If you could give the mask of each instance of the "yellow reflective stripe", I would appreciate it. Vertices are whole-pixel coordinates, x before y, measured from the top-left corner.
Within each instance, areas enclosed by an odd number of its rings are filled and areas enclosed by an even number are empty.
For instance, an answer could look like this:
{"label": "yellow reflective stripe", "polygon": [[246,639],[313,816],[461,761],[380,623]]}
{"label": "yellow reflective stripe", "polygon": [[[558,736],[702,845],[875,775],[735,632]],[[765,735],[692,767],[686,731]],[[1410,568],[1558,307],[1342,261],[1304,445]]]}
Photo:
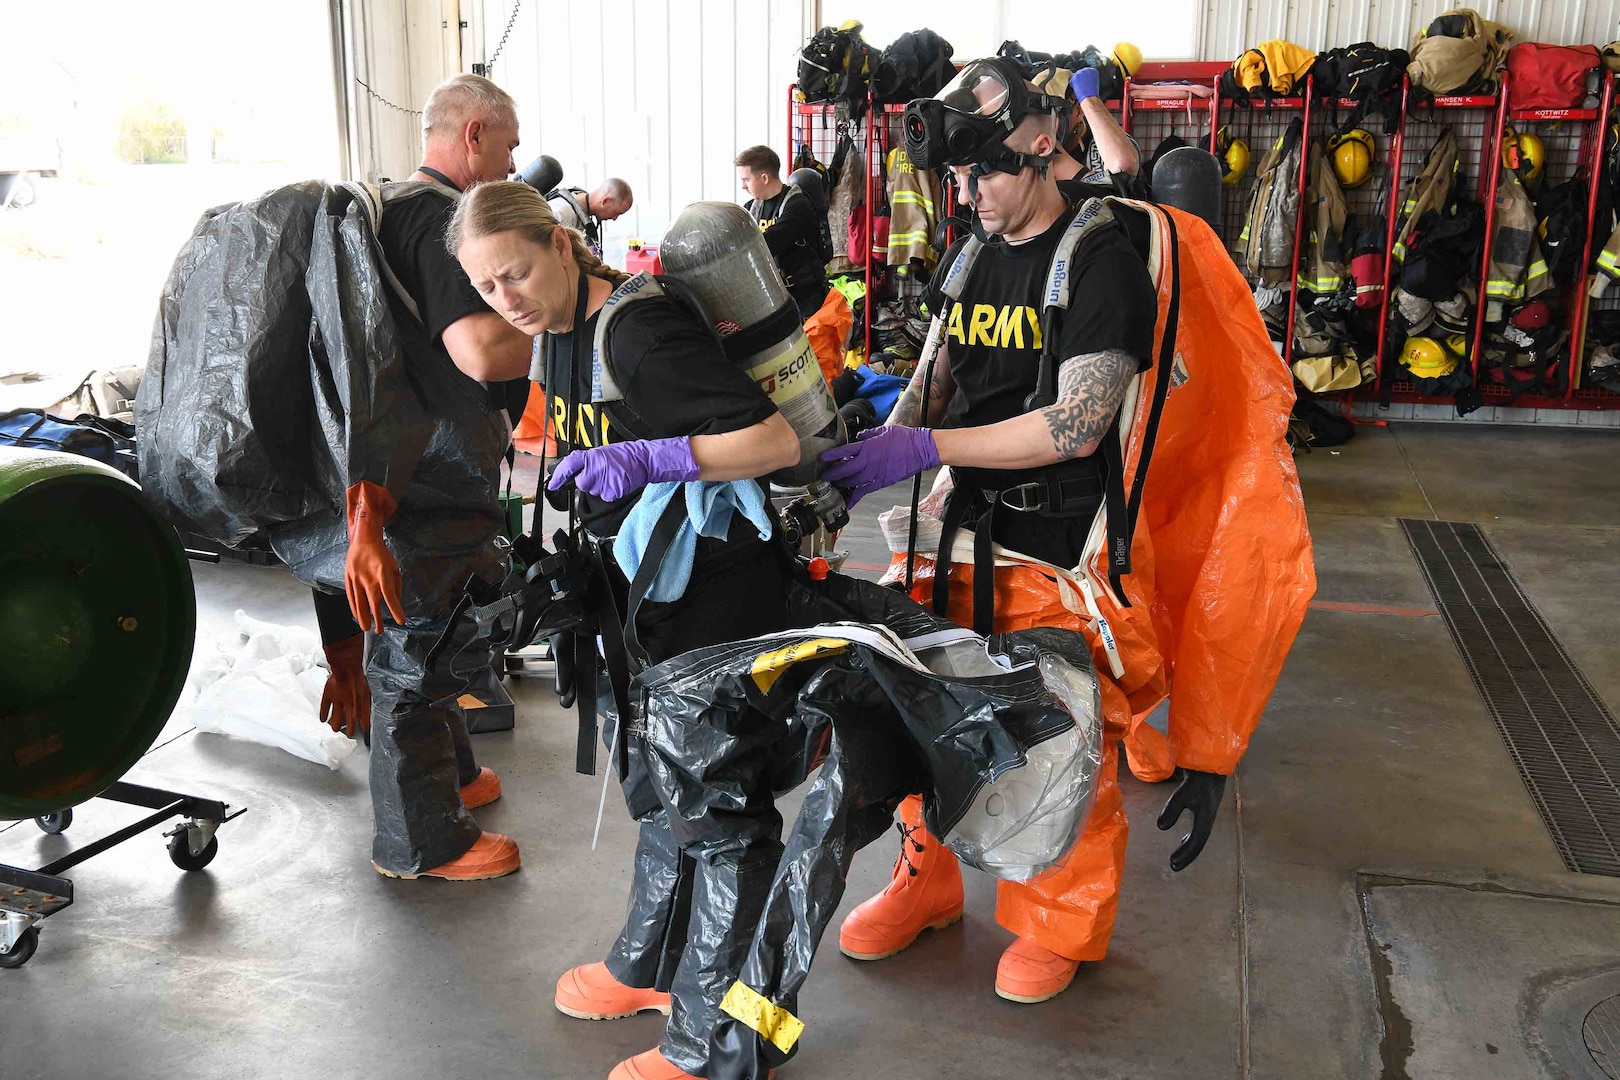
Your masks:
{"label": "yellow reflective stripe", "polygon": [[1525,292],[1524,285],[1498,279],[1492,279],[1487,282],[1487,295],[1494,298],[1511,300],[1522,298]]}
{"label": "yellow reflective stripe", "polygon": [[1620,255],[1605,248],[1600,254],[1596,262],[1599,267],[1612,273],[1620,273]]}
{"label": "yellow reflective stripe", "polygon": [[1404,243],[1397,243],[1394,248],[1393,253],[1393,257],[1398,261],[1404,261],[1406,250]]}
{"label": "yellow reflective stripe", "polygon": [[1341,287],[1343,278],[1336,276],[1311,280],[1301,273],[1296,279],[1298,286],[1318,293],[1335,292]]}
{"label": "yellow reflective stripe", "polygon": [[1537,260],[1530,264],[1526,277],[1526,281],[1529,282],[1541,277],[1547,276],[1549,269],[1545,262],[1541,260]]}
{"label": "yellow reflective stripe", "polygon": [[768,693],[787,668],[797,663],[822,656],[839,654],[847,650],[848,642],[841,639],[821,638],[804,641],[760,655],[753,662],[750,674],[761,691]]}
{"label": "yellow reflective stripe", "polygon": [[728,990],[720,1005],[720,1011],[731,1016],[758,1033],[784,1054],[791,1052],[804,1029],[804,1023],[786,1009],[773,1003],[738,979]]}
{"label": "yellow reflective stripe", "polygon": [[891,207],[896,207],[904,205],[920,206],[931,218],[935,213],[933,201],[916,192],[899,192],[891,195]]}

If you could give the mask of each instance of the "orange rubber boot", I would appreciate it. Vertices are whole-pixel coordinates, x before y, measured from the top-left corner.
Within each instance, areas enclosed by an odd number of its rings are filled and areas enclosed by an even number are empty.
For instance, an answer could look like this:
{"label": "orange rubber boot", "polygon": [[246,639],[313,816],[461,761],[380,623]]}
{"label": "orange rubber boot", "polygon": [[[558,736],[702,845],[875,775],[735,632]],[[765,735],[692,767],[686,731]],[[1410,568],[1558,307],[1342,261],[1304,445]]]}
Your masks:
{"label": "orange rubber boot", "polygon": [[608,1080],[699,1080],[669,1062],[657,1047],[620,1062],[609,1074]]}
{"label": "orange rubber boot", "polygon": [[670,1012],[670,995],[652,989],[632,988],[621,983],[612,976],[605,963],[598,962],[575,967],[564,973],[557,983],[554,998],[555,1007],[565,1015],[584,1020],[609,1020],[631,1016],[644,1011],[657,1011],[667,1016]]}
{"label": "orange rubber boot", "polygon": [[1020,937],[1003,954],[998,964],[995,989],[999,997],[1019,1003],[1039,1003],[1057,996],[1070,986],[1080,962],[1056,954],[1029,939]]}
{"label": "orange rubber boot", "polygon": [[856,960],[876,960],[892,956],[911,945],[924,929],[942,929],[960,921],[963,911],[963,887],[958,859],[923,826],[921,797],[911,795],[900,804],[902,847],[890,884],[879,894],[861,904],[846,917],[840,930],[840,951]]}
{"label": "orange rubber boot", "polygon": [[508,875],[517,871],[521,864],[518,846],[509,837],[485,831],[469,850],[457,859],[433,869],[416,873],[398,873],[387,870],[373,861],[373,868],[386,877],[410,880],[426,877],[455,881],[487,880]]}
{"label": "orange rubber boot", "polygon": [[481,767],[475,780],[460,788],[461,799],[464,807],[470,810],[491,804],[501,797],[502,791],[498,775],[490,767]]}

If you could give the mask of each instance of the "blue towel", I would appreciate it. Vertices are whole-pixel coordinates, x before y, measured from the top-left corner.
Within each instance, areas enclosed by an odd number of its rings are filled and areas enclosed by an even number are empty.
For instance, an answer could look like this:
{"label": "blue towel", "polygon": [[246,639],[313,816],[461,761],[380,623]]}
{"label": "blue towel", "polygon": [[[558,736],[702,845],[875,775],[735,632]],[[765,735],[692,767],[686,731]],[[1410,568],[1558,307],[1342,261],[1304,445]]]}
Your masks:
{"label": "blue towel", "polygon": [[757,529],[761,540],[768,540],[772,533],[761,484],[751,480],[720,482],[666,482],[648,485],[626,518],[614,541],[613,555],[628,579],[634,579],[655,529],[672,498],[683,488],[688,515],[671,543],[646,598],[664,604],[680,599],[688,586],[695,558],[698,536],[724,539],[729,533],[734,513],[739,511]]}

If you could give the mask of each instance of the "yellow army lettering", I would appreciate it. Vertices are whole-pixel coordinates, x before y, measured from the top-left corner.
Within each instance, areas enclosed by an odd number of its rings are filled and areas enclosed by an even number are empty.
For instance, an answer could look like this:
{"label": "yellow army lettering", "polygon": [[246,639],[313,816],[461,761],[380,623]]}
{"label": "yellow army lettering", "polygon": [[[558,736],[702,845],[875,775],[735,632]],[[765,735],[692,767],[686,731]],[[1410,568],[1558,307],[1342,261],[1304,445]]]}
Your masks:
{"label": "yellow army lettering", "polygon": [[952,306],[947,331],[949,337],[964,345],[1022,349],[1026,348],[1025,323],[1029,326],[1028,348],[1039,350],[1042,346],[1042,336],[1039,317],[1034,308],[1029,306],[1006,306],[998,309],[990,305],[974,304],[964,331],[962,305]]}
{"label": "yellow army lettering", "polygon": [[564,434],[564,440],[571,443],[577,448],[591,448],[611,444],[609,419],[605,407],[589,404],[583,404],[576,407],[572,424],[568,419],[566,402],[555,397],[551,400],[553,430]]}

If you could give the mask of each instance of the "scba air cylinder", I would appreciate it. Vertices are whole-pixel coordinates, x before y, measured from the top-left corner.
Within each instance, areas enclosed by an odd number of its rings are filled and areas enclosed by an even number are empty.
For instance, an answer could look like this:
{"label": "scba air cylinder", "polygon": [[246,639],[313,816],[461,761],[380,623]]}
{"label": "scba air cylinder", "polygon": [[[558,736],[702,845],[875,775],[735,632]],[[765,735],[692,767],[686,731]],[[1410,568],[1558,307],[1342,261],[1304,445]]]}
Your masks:
{"label": "scba air cylinder", "polygon": [[728,357],[740,364],[767,394],[800,438],[800,459],[797,466],[770,475],[776,485],[821,488],[819,453],[847,442],[846,432],[811,345],[804,333],[797,306],[789,296],[759,228],[744,209],[731,203],[704,201],[686,207],[664,235],[660,250],[665,272],[691,290],[718,331]]}

